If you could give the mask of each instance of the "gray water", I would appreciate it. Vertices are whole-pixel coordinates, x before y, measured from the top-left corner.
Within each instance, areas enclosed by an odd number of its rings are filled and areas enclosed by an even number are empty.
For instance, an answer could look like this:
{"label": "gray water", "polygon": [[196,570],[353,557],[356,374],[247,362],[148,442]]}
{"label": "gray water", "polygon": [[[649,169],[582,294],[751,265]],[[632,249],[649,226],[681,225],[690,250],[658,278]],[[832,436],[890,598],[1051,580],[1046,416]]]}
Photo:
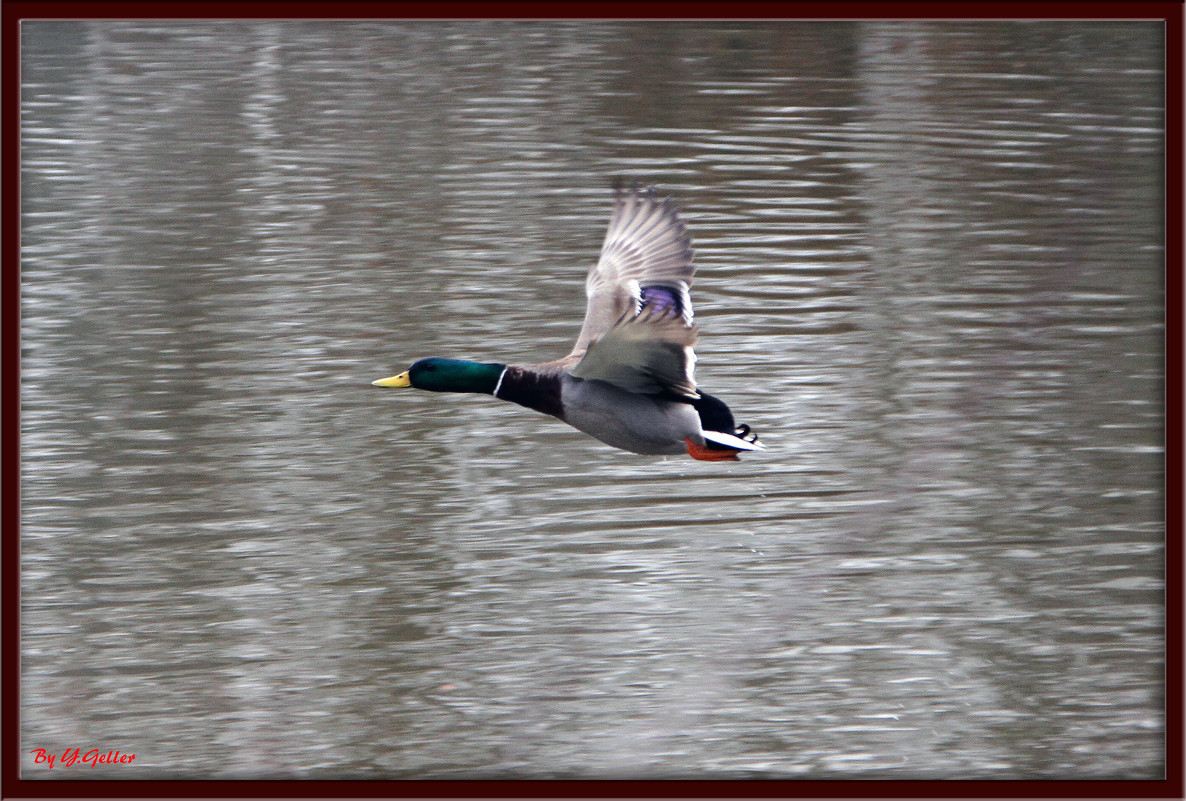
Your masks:
{"label": "gray water", "polygon": [[[1160,778],[1164,772],[1163,28],[1153,23],[24,23],[22,41],[22,745],[24,778],[417,777]],[[566,354],[581,324],[584,274],[600,248],[615,174],[653,182],[681,204],[697,250],[698,380],[760,433],[769,450],[730,465],[619,453],[550,419],[489,398],[380,390],[369,385],[427,354],[526,363]],[[47,767],[33,756],[76,748],[136,754],[132,764]]]}

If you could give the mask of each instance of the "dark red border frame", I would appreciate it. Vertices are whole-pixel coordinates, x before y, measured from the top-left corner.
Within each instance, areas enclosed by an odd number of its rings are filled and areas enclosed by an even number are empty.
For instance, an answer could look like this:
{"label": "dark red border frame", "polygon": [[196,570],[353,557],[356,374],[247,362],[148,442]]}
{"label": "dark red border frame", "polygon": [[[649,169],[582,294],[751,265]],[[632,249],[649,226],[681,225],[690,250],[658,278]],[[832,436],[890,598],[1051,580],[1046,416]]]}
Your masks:
{"label": "dark red border frame", "polygon": [[[868,2],[738,2],[724,5],[710,2],[523,2],[486,5],[451,2],[420,4],[369,2],[194,2],[15,0],[0,4],[0,153],[3,177],[0,198],[0,588],[0,798],[192,798],[227,797],[481,798],[602,797],[751,798],[813,797],[966,798],[1183,798],[1183,593],[1182,506],[1183,304],[1183,2]],[[1033,781],[931,780],[871,781],[771,780],[471,781],[444,780],[274,781],[189,780],[33,781],[20,779],[20,567],[19,563],[20,491],[20,243],[19,129],[20,119],[20,22],[24,19],[168,18],[301,19],[402,18],[489,18],[519,19],[1132,19],[1163,20],[1166,24],[1165,202],[1166,206],[1166,583],[1166,779],[1158,781],[1066,780]]]}

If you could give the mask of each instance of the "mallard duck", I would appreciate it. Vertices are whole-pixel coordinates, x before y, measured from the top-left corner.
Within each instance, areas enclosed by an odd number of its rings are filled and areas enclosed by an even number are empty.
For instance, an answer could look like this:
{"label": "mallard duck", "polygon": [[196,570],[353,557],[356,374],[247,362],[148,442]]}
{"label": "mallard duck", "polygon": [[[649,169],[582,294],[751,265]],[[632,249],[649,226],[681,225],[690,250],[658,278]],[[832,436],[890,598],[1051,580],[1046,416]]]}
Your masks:
{"label": "mallard duck", "polygon": [[689,291],[694,273],[691,239],[671,199],[657,200],[653,189],[615,187],[614,208],[599,259],[586,279],[587,307],[583,325],[572,351],[562,359],[528,366],[434,358],[420,359],[404,373],[372,382],[379,387],[410,387],[432,391],[488,394],[552,416],[613,447],[641,454],[670,455],[685,453],[704,461],[736,461],[738,452],[765,449],[747,425],[735,426],[730,408],[719,399],[698,390],[693,375],[697,333]]}

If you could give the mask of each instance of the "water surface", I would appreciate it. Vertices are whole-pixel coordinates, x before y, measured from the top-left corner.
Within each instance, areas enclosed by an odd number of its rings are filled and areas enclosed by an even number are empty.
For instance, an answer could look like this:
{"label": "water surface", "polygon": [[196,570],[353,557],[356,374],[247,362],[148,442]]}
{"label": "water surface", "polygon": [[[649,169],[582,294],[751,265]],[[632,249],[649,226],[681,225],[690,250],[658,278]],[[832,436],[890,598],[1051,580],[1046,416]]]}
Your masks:
{"label": "water surface", "polygon": [[[87,768],[86,777],[411,777],[1160,778],[1164,769],[1164,466],[1163,29],[1146,23],[24,23],[22,42],[22,743],[25,778],[79,778],[81,769],[34,764],[31,748],[135,752],[135,764]],[[615,174],[654,182],[681,204],[697,250],[698,380],[759,432],[770,450],[732,465],[627,455],[524,409],[477,397],[379,391],[368,384],[428,355],[534,362],[567,353],[583,315],[583,279],[601,244]]]}

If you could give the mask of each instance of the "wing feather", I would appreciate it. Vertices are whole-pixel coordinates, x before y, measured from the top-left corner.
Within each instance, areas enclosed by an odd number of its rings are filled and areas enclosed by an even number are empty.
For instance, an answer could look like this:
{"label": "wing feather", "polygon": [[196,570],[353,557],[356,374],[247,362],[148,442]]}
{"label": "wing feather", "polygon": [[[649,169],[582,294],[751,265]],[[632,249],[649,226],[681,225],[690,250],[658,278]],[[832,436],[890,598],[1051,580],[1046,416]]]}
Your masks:
{"label": "wing feather", "polygon": [[578,378],[601,380],[631,392],[645,394],[676,393],[693,399],[699,397],[694,378],[696,327],[685,325],[680,317],[647,307],[641,314],[624,314],[611,329],[590,345],[580,361],[570,372]]}
{"label": "wing feather", "polygon": [[591,344],[606,335],[623,317],[642,311],[645,287],[662,287],[668,291],[679,317],[690,327],[694,320],[690,293],[694,272],[691,237],[679,216],[677,206],[669,199],[657,200],[652,189],[640,190],[636,187],[625,189],[618,187],[615,191],[615,204],[598,263],[589,272],[586,281],[587,305],[584,324],[572,351],[563,361],[567,364],[575,364],[584,356]]}

